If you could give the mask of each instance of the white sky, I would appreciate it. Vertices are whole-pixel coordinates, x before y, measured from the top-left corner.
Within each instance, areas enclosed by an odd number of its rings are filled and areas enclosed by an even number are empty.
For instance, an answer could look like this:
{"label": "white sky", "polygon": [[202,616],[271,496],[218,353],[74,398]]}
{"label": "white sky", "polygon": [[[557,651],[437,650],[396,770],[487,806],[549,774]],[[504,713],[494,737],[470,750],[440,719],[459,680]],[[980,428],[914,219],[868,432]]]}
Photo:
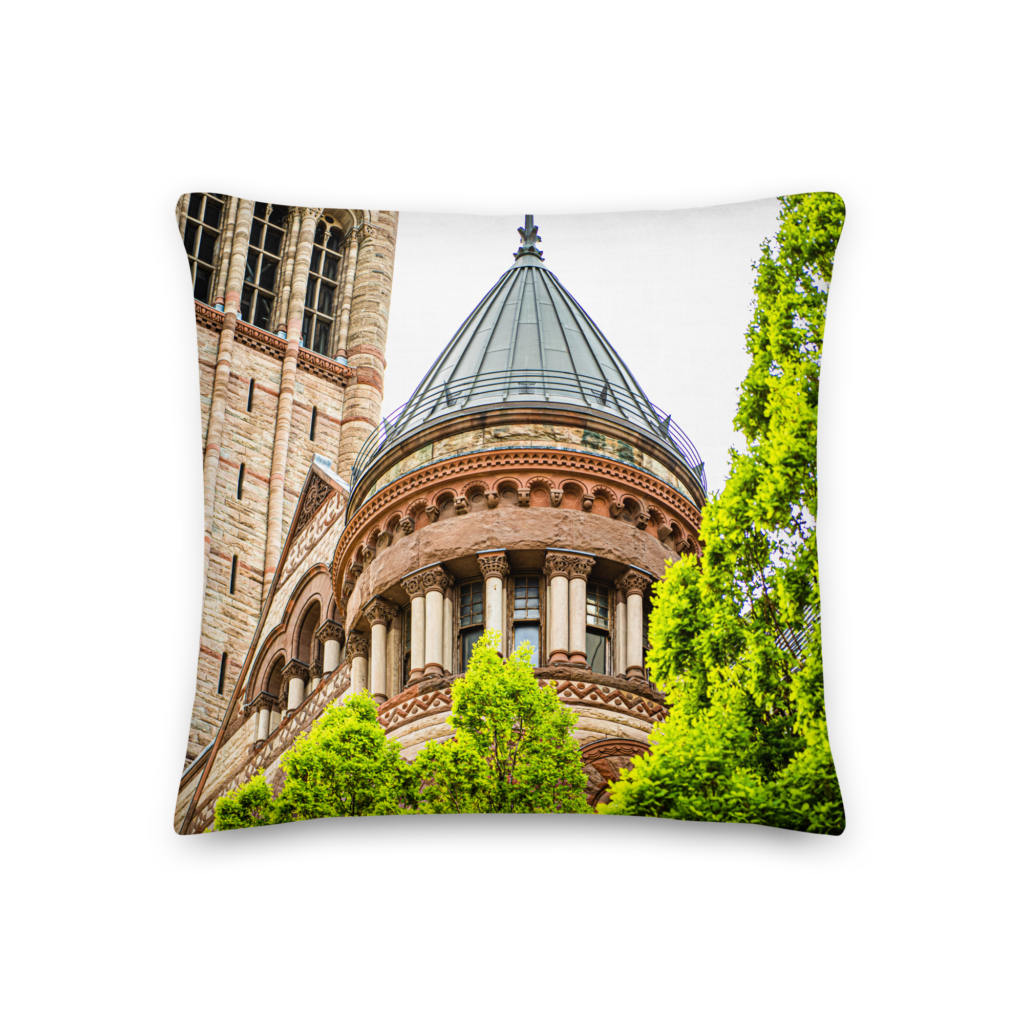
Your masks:
{"label": "white sky", "polygon": [[[679,211],[557,215],[534,211],[546,265],[586,310],[619,353],[651,400],[670,414],[691,439],[705,461],[709,489],[718,491],[726,478],[729,446],[740,443],[732,428],[738,389],[748,364],[743,335],[751,314],[755,262],[762,239],[774,235],[779,204],[775,198],[746,203]],[[383,412],[388,413],[405,402],[467,315],[512,262],[525,214],[490,216],[400,212],[394,280],[389,322]]]}

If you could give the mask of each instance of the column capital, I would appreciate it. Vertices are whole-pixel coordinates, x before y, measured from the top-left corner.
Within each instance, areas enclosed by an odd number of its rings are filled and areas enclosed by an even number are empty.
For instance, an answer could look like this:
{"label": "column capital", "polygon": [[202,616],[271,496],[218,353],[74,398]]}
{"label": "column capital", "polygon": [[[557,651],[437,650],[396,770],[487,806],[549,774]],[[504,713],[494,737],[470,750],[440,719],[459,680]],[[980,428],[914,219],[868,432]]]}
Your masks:
{"label": "column capital", "polygon": [[297,659],[291,659],[285,666],[283,672],[283,677],[287,680],[298,678],[308,682],[309,674],[309,666],[305,663]]}
{"label": "column capital", "polygon": [[357,631],[351,631],[348,635],[346,646],[346,659],[350,664],[354,658],[359,657],[367,658],[369,653],[369,639],[364,633]]}
{"label": "column capital", "polygon": [[309,674],[310,678],[322,678],[323,674],[323,670],[322,663],[318,660],[314,659],[309,666]]}
{"label": "column capital", "polygon": [[316,631],[314,635],[322,644],[332,640],[343,642],[345,632],[342,624],[332,620],[326,620]]}
{"label": "column capital", "polygon": [[569,579],[587,579],[596,562],[593,557],[582,555],[573,555],[570,560]]}
{"label": "column capital", "polygon": [[637,594],[643,594],[653,580],[650,575],[634,567],[631,567],[615,580],[615,587],[628,595]]}
{"label": "column capital", "polygon": [[370,223],[365,223],[358,228],[355,234],[359,242],[363,242],[373,238],[377,230],[376,226]]}
{"label": "column capital", "polygon": [[263,709],[272,710],[277,706],[277,697],[267,691],[262,691],[254,697],[248,706],[254,711],[258,711]]}
{"label": "column capital", "polygon": [[595,559],[589,553],[566,549],[548,549],[543,570],[546,576],[550,579],[557,576],[564,576],[568,578],[586,578],[595,564]]}
{"label": "column capital", "polygon": [[442,592],[455,581],[440,562],[439,563],[423,569],[402,579],[401,584],[411,598],[421,596],[430,591],[437,591]]}
{"label": "column capital", "polygon": [[504,548],[478,553],[478,563],[482,574],[485,580],[492,577],[505,578],[509,573],[509,566]]}
{"label": "column capital", "polygon": [[297,207],[298,211],[301,218],[304,219],[311,217],[318,221],[323,214],[325,208],[305,207]]}
{"label": "column capital", "polygon": [[399,610],[396,605],[379,597],[371,599],[364,607],[363,611],[371,625],[382,624],[387,625]]}

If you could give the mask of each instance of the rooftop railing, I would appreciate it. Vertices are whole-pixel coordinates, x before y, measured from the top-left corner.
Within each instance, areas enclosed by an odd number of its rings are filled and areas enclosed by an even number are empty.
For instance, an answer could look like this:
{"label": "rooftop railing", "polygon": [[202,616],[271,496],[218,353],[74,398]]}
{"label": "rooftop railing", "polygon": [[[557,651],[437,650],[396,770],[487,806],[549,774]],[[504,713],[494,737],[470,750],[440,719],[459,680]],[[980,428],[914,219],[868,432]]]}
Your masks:
{"label": "rooftop railing", "polygon": [[444,383],[418,394],[382,420],[362,445],[352,469],[350,483],[352,491],[374,463],[429,421],[439,421],[477,407],[516,403],[535,404],[546,401],[556,405],[577,405],[623,419],[636,429],[674,451],[693,474],[705,492],[707,488],[703,462],[693,443],[671,418],[643,395],[603,379],[580,376],[574,372],[545,369],[512,369],[485,373]]}

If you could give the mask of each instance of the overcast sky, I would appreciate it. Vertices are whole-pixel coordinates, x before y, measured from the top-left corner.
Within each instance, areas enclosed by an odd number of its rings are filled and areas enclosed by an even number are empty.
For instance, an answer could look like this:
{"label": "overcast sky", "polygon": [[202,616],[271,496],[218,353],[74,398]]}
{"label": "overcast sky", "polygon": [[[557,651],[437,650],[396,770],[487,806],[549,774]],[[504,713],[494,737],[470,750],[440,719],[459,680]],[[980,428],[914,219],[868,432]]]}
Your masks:
{"label": "overcast sky", "polygon": [[[586,310],[624,360],[643,389],[687,433],[705,461],[709,489],[721,489],[728,467],[728,448],[740,440],[732,429],[738,387],[748,367],[743,336],[752,311],[753,264],[762,240],[775,233],[778,201],[770,200],[682,211],[555,215],[534,211],[546,266]],[[388,334],[384,413],[404,403],[468,314],[512,262],[525,214],[490,216],[400,212],[394,281]]]}

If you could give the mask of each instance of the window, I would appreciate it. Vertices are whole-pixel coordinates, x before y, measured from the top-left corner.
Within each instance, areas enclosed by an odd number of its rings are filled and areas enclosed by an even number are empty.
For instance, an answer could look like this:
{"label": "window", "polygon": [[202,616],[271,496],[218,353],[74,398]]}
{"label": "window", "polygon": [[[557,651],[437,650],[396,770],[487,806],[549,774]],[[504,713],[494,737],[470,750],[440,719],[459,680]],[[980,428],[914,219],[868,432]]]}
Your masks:
{"label": "window", "polygon": [[610,629],[610,589],[605,585],[588,582],[586,594],[586,658],[591,671],[603,674],[614,674],[611,660]]}
{"label": "window", "polygon": [[317,407],[314,405],[311,415],[311,422],[309,438],[311,441],[315,441],[315,437],[317,416]]}
{"label": "window", "polygon": [[532,646],[532,665],[537,668],[540,663],[540,621],[541,617],[540,596],[540,576],[519,576],[514,579],[513,601],[512,650],[517,649],[524,641]]}
{"label": "window", "polygon": [[412,610],[410,605],[402,611],[402,631],[403,643],[402,666],[402,679],[401,684],[402,690],[408,686],[411,672],[411,658]]}
{"label": "window", "polygon": [[229,587],[229,594],[235,594],[238,559],[237,555],[232,556],[232,562]]}
{"label": "window", "polygon": [[284,240],[284,232],[279,226],[286,211],[283,207],[277,211],[268,203],[255,203],[246,261],[243,290],[240,305],[241,319],[267,331],[273,331],[274,326],[270,321],[277,282],[277,276]]}
{"label": "window", "polygon": [[211,299],[215,264],[224,206],[224,196],[219,194],[192,193],[189,198],[184,235],[184,243],[188,257],[194,297],[207,305]]}
{"label": "window", "polygon": [[473,645],[480,639],[484,631],[484,580],[479,580],[461,585],[459,591],[459,650],[461,661],[461,671],[465,672],[468,667]]}
{"label": "window", "polygon": [[240,501],[242,497],[243,488],[245,473],[245,463],[241,463],[239,471],[237,489],[237,497]]}
{"label": "window", "polygon": [[328,232],[326,223],[321,221],[316,229],[306,292],[302,331],[302,343],[304,347],[325,355],[329,355],[330,337],[336,311],[336,293],[340,269],[343,238],[340,228],[332,227]]}
{"label": "window", "polygon": [[226,652],[222,654],[221,660],[217,690],[218,695],[223,695],[227,663],[228,656]]}
{"label": "window", "polygon": [[252,411],[254,395],[255,379],[251,377],[249,385],[246,410],[248,412]]}

